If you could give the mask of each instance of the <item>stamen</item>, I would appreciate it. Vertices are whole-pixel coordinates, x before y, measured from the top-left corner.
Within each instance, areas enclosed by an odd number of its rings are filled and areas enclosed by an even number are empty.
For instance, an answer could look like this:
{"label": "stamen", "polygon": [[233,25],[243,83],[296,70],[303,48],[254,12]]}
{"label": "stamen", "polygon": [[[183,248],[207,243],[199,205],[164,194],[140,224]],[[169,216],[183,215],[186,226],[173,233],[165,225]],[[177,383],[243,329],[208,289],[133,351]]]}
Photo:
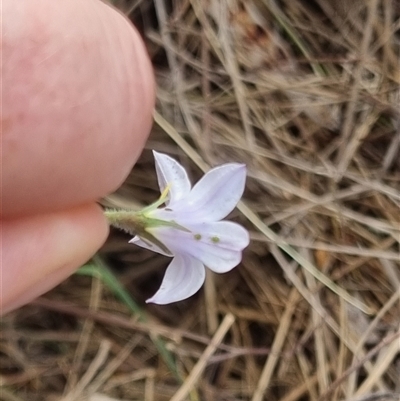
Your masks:
{"label": "stamen", "polygon": [[168,183],[167,185],[161,194],[159,199],[157,201],[150,205],[142,209],[140,213],[145,214],[152,211],[156,209],[164,203],[168,196],[168,194],[172,185],[172,183]]}
{"label": "stamen", "polygon": [[167,185],[161,194],[161,195],[157,203],[159,202],[164,203],[164,202],[167,197],[169,192],[172,185],[172,183],[168,183]]}

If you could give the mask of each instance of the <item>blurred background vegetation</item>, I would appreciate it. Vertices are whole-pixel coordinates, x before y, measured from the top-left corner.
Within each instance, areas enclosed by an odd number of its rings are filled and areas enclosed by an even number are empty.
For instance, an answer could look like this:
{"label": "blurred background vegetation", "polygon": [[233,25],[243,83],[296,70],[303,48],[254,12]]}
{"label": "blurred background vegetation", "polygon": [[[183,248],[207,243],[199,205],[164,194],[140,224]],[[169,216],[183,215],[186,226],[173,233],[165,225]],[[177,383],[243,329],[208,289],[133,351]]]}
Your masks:
{"label": "blurred background vegetation", "polygon": [[154,129],[142,156],[124,185],[102,205],[135,209],[157,199],[158,192],[151,149],[170,154],[185,166],[194,182],[210,167],[232,161],[247,163],[248,179],[244,199],[231,217],[248,228],[252,239],[241,264],[230,273],[219,275],[209,274],[204,289],[188,300],[168,306],[146,305],[144,301],[157,291],[169,259],[128,244],[129,236],[114,230],[99,255],[78,273],[38,300],[4,317],[0,353],[0,397],[5,401],[240,401],[391,401],[400,400],[400,271],[399,266],[400,212],[400,143],[399,92],[400,4],[394,0],[293,0],[116,0],[112,3],[134,22],[144,38],[155,69],[158,86]]}

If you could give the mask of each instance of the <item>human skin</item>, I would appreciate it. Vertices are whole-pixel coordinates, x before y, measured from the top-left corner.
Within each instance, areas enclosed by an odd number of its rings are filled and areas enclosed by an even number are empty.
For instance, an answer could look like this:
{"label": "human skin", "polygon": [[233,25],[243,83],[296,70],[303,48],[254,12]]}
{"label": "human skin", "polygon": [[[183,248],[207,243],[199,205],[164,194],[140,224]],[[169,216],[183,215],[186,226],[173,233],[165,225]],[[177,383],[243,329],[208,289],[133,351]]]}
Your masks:
{"label": "human skin", "polygon": [[151,65],[142,42],[136,30],[121,14],[98,0],[71,0],[60,2],[52,0],[2,0],[1,69],[2,94],[1,115],[1,231],[0,310],[3,314],[31,300],[55,286],[91,257],[104,242],[108,234],[108,225],[96,200],[118,188],[127,176],[142,150],[150,129],[154,104],[154,80]]}

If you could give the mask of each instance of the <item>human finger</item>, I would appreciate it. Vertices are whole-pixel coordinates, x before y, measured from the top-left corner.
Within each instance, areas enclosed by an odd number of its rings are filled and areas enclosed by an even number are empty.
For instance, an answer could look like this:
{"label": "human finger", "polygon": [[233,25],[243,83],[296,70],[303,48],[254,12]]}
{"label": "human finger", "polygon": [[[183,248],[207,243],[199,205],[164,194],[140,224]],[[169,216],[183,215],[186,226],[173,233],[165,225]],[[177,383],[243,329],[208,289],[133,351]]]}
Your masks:
{"label": "human finger", "polygon": [[86,262],[104,242],[108,234],[108,226],[100,208],[95,203],[70,209],[26,218],[7,220],[2,220],[2,259],[0,289],[0,312],[3,314],[28,302],[52,288],[71,274],[77,268]]}
{"label": "human finger", "polygon": [[139,34],[121,14],[100,1],[94,0],[70,0],[66,2],[56,2],[52,0],[2,0],[2,98],[2,216],[7,217],[59,210],[94,200],[115,190],[127,176],[143,147],[151,126],[154,97],[154,80],[151,66]]}

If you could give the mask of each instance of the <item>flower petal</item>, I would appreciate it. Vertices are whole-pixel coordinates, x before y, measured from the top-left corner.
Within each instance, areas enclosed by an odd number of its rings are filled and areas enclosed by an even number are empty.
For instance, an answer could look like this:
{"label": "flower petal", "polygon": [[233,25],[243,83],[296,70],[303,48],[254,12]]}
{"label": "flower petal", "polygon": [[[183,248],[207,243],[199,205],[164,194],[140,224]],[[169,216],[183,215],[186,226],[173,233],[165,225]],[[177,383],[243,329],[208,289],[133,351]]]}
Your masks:
{"label": "flower petal", "polygon": [[140,236],[136,236],[130,240],[129,243],[133,244],[152,251],[166,256],[172,257],[173,255],[169,253],[165,252],[165,251],[155,244],[151,243],[153,242],[146,241],[139,237]]}
{"label": "flower petal", "polygon": [[249,243],[249,234],[243,227],[238,224],[227,221],[185,225],[189,232],[169,227],[158,227],[151,230],[152,234],[158,238],[163,243],[175,254],[184,254],[189,255],[199,260],[210,269],[218,273],[227,272],[239,264],[242,257],[242,251]]}
{"label": "flower petal", "polygon": [[172,206],[176,214],[181,222],[188,221],[207,222],[220,220],[230,213],[238,203],[244,191],[246,176],[246,167],[244,164],[230,163],[215,168],[206,173],[203,177],[193,188],[188,195]]}
{"label": "flower petal", "polygon": [[186,255],[176,255],[170,264],[167,269],[160,288],[154,296],[146,301],[147,303],[166,304],[183,300],[193,295],[200,289],[204,282],[205,278],[205,270],[204,266],[201,262]]}
{"label": "flower petal", "polygon": [[172,158],[164,154],[153,151],[153,153],[155,160],[155,166],[158,180],[158,184],[161,192],[162,193],[167,186],[170,185],[166,205],[181,199],[189,193],[191,189],[191,184],[185,169],[176,161]]}

